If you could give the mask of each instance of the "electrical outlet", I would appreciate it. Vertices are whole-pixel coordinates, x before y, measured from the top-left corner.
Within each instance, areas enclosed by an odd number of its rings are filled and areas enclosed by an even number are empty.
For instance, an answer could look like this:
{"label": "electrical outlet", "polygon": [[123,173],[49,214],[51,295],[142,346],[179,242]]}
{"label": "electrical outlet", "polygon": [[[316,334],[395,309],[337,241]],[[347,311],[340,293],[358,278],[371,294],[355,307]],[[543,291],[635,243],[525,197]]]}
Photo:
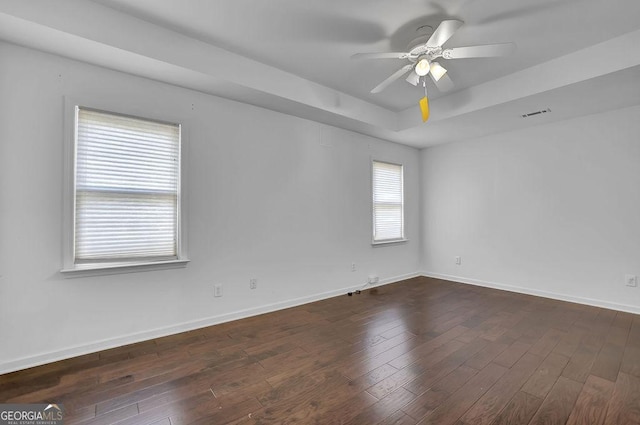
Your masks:
{"label": "electrical outlet", "polygon": [[351,271],[354,272],[356,271],[356,263],[354,262],[355,263],[351,263]]}
{"label": "electrical outlet", "polygon": [[217,284],[215,285],[214,286],[214,297],[222,297],[223,295],[223,288],[221,284]]}
{"label": "electrical outlet", "polygon": [[638,276],[636,275],[625,275],[625,282],[626,286],[633,287],[637,287],[638,285]]}
{"label": "electrical outlet", "polygon": [[371,284],[375,284],[379,282],[379,277],[377,276],[370,276],[368,279],[368,283]]}
{"label": "electrical outlet", "polygon": [[250,283],[249,285],[250,289],[256,289],[257,287],[257,279],[253,278],[254,279],[250,279]]}
{"label": "electrical outlet", "polygon": [[455,264],[457,265],[461,265],[461,258],[460,256],[456,256],[455,259]]}

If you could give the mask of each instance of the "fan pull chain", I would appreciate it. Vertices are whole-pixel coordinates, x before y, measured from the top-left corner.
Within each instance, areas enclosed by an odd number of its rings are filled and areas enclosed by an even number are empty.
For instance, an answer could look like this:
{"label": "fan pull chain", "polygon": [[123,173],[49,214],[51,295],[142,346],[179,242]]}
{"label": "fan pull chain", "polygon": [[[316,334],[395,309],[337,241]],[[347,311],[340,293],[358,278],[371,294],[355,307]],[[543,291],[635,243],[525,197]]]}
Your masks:
{"label": "fan pull chain", "polygon": [[426,83],[426,79],[423,78],[423,86],[425,95],[424,98],[420,99],[419,104],[422,116],[423,123],[424,122],[426,122],[429,118],[430,113],[429,110],[429,105],[428,100]]}

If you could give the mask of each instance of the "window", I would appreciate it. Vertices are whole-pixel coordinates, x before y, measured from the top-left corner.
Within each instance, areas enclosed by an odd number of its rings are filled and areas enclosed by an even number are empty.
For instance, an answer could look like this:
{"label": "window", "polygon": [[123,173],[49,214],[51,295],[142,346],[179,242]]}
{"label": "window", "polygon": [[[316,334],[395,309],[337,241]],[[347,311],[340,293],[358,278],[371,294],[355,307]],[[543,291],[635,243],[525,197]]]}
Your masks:
{"label": "window", "polygon": [[68,269],[108,268],[116,266],[125,267],[186,261],[181,255],[180,224],[180,177],[181,125],[148,120],[80,107],[75,107],[73,202],[73,217],[72,264],[64,265]]}
{"label": "window", "polygon": [[377,161],[373,161],[372,169],[373,203],[373,244],[404,241],[404,210],[403,187],[403,166],[401,165]]}

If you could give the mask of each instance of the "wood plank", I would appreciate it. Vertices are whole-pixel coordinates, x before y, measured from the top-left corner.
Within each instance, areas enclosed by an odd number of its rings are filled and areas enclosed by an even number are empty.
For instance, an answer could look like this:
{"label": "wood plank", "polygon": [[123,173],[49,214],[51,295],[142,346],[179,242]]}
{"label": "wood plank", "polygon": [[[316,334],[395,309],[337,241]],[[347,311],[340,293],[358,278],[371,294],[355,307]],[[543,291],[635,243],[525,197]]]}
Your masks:
{"label": "wood plank", "polygon": [[408,415],[399,410],[387,418],[378,423],[378,425],[415,425],[416,421]]}
{"label": "wood plank", "polygon": [[540,366],[522,388],[523,391],[542,399],[546,397],[565,367],[569,360],[567,357],[552,352],[542,363]]}
{"label": "wood plank", "polygon": [[197,425],[224,424],[241,418],[248,417],[255,411],[262,407],[258,401],[253,398],[249,398],[230,405],[222,405],[215,409],[205,405],[199,405],[187,410],[187,409],[182,410],[175,413],[170,416],[171,425]]}
{"label": "wood plank", "polygon": [[495,363],[501,365],[505,367],[509,368],[515,364],[529,349],[531,345],[520,341],[516,341],[492,361]]}
{"label": "wood plank", "polygon": [[604,423],[605,425],[640,424],[640,378],[624,373],[620,373],[616,382],[612,396],[608,404],[606,417]]}
{"label": "wood plank", "polygon": [[118,408],[137,403],[141,411],[148,410],[146,403],[149,399],[154,400],[161,397],[164,402],[179,400],[182,398],[187,398],[195,393],[201,393],[209,390],[209,382],[211,375],[203,373],[190,375],[155,385],[148,386],[136,391],[130,392],[126,392],[121,395],[96,404],[96,413],[101,414]]}
{"label": "wood plank", "polygon": [[591,374],[597,376],[607,379],[612,382],[616,381],[622,362],[630,326],[625,326],[625,323],[618,323],[618,326],[611,326],[607,334],[605,342],[597,356],[591,369]]}
{"label": "wood plank", "polygon": [[612,382],[616,381],[620,367],[622,363],[624,351],[624,346],[622,346],[615,344],[606,343],[602,348],[597,356],[591,369],[591,375],[599,376]]}
{"label": "wood plank", "polygon": [[367,391],[376,397],[381,398],[405,384],[412,381],[435,365],[440,361],[459,349],[466,345],[460,341],[452,340],[437,348],[428,356],[423,359],[412,364],[396,372],[392,375],[384,379],[368,389]]}
{"label": "wood plank", "polygon": [[507,349],[508,345],[503,343],[495,342],[490,342],[486,347],[481,350],[475,355],[465,362],[466,365],[479,370],[483,368],[504,351]]}
{"label": "wood plank", "polygon": [[379,401],[377,398],[365,391],[363,392],[359,392],[355,395],[334,406],[320,414],[314,417],[315,423],[324,424],[344,423],[350,420],[371,408],[371,406]]}
{"label": "wood plank", "polygon": [[591,375],[587,379],[566,424],[568,425],[601,425],[604,421],[607,409],[607,405],[614,389],[614,383],[596,376]]}
{"label": "wood plank", "polygon": [[423,393],[437,383],[446,376],[461,366],[464,362],[470,358],[488,343],[486,340],[479,338],[474,341],[466,345],[439,362],[412,381],[403,386],[418,395]]}
{"label": "wood plank", "polygon": [[108,425],[116,423],[136,416],[139,412],[136,403],[116,410],[111,411],[107,413],[85,421],[78,422],[79,425]]}
{"label": "wood plank", "polygon": [[[343,423],[351,425],[360,424],[374,424],[383,421],[392,416],[401,408],[414,400],[416,396],[409,391],[403,388],[399,388],[382,399],[371,405],[369,409],[364,410],[356,416],[345,422],[333,422],[336,423]],[[330,422],[318,422],[330,424]]]}
{"label": "wood plank", "polygon": [[361,376],[357,379],[351,380],[350,385],[354,387],[358,388],[364,391],[365,390],[375,385],[386,378],[398,372],[398,369],[388,364],[384,364],[378,368],[366,374]]}
{"label": "wood plank", "polygon": [[431,388],[418,396],[410,403],[409,403],[401,409],[413,418],[418,419],[426,416],[440,405],[453,393],[461,387],[475,375],[479,372],[477,370],[463,365],[452,372],[442,380]]}
{"label": "wood plank", "polygon": [[575,381],[584,382],[589,374],[593,364],[604,342],[604,338],[595,334],[590,334],[581,343],[576,351],[573,355],[563,371],[561,375]]}
{"label": "wood plank", "polygon": [[[378,368],[383,365],[390,362],[395,359],[406,354],[421,343],[420,338],[414,338],[396,343],[395,338],[393,338],[375,346],[375,351],[366,353],[365,355],[357,354],[353,355],[349,360],[345,361],[345,366],[342,366],[340,370],[346,376],[352,379],[355,379]],[[396,344],[391,347],[389,343]]]}
{"label": "wood plank", "polygon": [[509,402],[513,396],[527,380],[541,363],[543,358],[527,353],[492,386],[461,418],[462,422],[473,425],[489,425]]}
{"label": "wood plank", "polygon": [[401,369],[411,364],[428,355],[440,346],[441,346],[465,332],[467,329],[461,326],[457,326],[452,329],[442,334],[437,337],[426,342],[409,351],[405,354],[399,356],[389,361],[389,364],[399,369]]}
{"label": "wood plank", "polygon": [[558,344],[554,347],[553,352],[559,354],[563,355],[570,358],[574,354],[582,340],[585,334],[585,332],[574,325],[569,329],[564,337],[562,337]]}
{"label": "wood plank", "polygon": [[278,385],[274,385],[271,390],[258,397],[257,398],[262,405],[266,407],[276,404],[282,401],[298,395],[314,388],[326,379],[328,375],[319,379],[306,373],[299,373],[298,375],[292,376],[288,379],[281,381]]}
{"label": "wood plank", "polygon": [[545,358],[555,347],[559,342],[564,335],[565,337],[565,333],[557,330],[553,328],[551,328],[530,348],[529,353]]}
{"label": "wood plank", "polygon": [[620,370],[621,371],[630,375],[640,378],[640,347],[632,347],[631,345],[627,345],[624,351],[623,358],[621,365]]}
{"label": "wood plank", "polygon": [[626,312],[618,311],[611,326],[625,330],[629,330],[633,321],[634,315]]}
{"label": "wood plank", "polygon": [[522,391],[518,391],[515,395],[495,419],[492,425],[511,425],[528,424],[541,405],[543,400],[539,398]]}
{"label": "wood plank", "polygon": [[553,387],[532,419],[529,425],[564,425],[572,412],[577,399],[582,389],[583,384],[560,376]]}
{"label": "wood plank", "polygon": [[269,371],[276,371],[280,370],[284,367],[289,367],[289,365],[294,365],[303,363],[308,360],[311,356],[307,351],[299,347],[295,349],[270,357],[259,362],[263,369]]}
{"label": "wood plank", "polygon": [[304,391],[293,394],[289,397],[280,399],[267,407],[254,412],[252,416],[257,422],[264,423],[277,423],[280,418],[288,418],[293,421],[294,418],[302,423],[306,423],[311,420],[314,414],[321,410],[328,409],[331,403],[340,402],[349,397],[356,394],[357,390],[350,388],[348,379],[336,372],[329,372],[326,377],[325,380],[318,385],[313,386]]}
{"label": "wood plank", "polygon": [[495,364],[491,363],[473,377],[462,387],[443,402],[443,403],[417,423],[422,425],[427,424],[441,425],[454,424],[464,413],[470,407],[496,382],[503,376],[507,369]]}
{"label": "wood plank", "polygon": [[189,412],[198,409],[199,412],[208,411],[213,411],[221,406],[219,400],[216,399],[210,391],[204,393],[191,395],[190,397],[173,402],[161,405],[153,409],[144,412],[140,412],[138,415],[130,417],[120,422],[119,425],[137,425],[143,423],[151,423],[163,420],[170,417],[172,415],[176,415],[182,412]]}

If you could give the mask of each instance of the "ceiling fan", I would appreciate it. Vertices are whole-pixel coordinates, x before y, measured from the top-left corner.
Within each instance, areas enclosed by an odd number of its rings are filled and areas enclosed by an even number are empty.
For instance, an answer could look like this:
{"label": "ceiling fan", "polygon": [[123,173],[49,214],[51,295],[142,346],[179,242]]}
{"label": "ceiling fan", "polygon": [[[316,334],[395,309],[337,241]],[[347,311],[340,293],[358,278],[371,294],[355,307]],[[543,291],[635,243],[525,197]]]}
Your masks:
{"label": "ceiling fan", "polygon": [[463,47],[443,48],[443,46],[464,23],[458,20],[446,20],[441,22],[430,37],[421,36],[413,40],[408,47],[408,52],[366,53],[353,54],[352,59],[405,59],[409,62],[371,90],[371,93],[380,93],[392,83],[410,72],[405,80],[416,87],[421,80],[425,91],[425,96],[420,102],[424,122],[427,120],[429,115],[425,78],[428,74],[440,92],[445,92],[454,87],[451,79],[446,75],[447,71],[436,59],[452,59],[497,57],[509,55],[515,48],[515,43],[504,43]]}

